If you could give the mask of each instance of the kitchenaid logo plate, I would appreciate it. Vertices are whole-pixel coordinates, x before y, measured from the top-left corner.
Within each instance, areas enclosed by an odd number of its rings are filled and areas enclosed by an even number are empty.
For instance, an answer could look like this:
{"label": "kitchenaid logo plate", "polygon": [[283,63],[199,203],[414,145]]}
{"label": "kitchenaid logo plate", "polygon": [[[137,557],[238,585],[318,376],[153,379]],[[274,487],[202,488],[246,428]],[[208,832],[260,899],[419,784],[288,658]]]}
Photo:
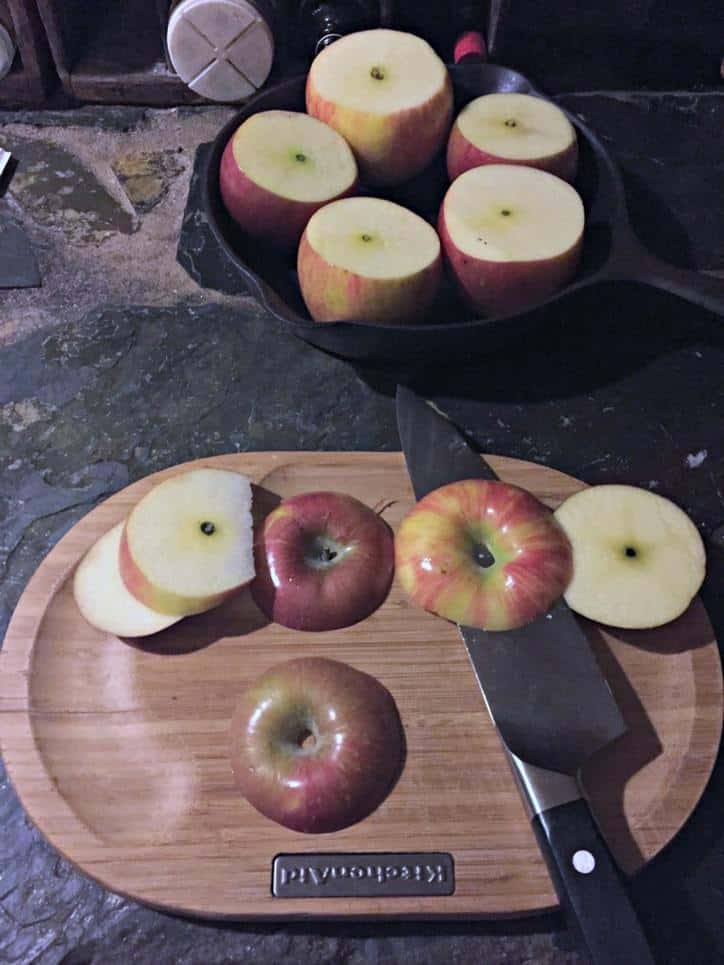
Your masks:
{"label": "kitchenaid logo plate", "polygon": [[454,893],[454,863],[451,855],[446,853],[369,853],[351,854],[332,853],[328,854],[286,854],[275,857],[272,868],[272,894],[276,898],[360,897],[450,895]]}

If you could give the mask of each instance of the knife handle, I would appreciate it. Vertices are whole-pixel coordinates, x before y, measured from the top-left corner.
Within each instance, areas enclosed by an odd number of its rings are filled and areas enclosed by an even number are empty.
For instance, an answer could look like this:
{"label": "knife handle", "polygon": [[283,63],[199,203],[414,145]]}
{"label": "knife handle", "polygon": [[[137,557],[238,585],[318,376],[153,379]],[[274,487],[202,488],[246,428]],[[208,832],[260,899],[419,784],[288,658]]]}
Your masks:
{"label": "knife handle", "polygon": [[650,947],[630,900],[626,885],[596,825],[587,803],[581,798],[539,812],[531,821],[565,912],[577,925],[594,965],[656,965]]}

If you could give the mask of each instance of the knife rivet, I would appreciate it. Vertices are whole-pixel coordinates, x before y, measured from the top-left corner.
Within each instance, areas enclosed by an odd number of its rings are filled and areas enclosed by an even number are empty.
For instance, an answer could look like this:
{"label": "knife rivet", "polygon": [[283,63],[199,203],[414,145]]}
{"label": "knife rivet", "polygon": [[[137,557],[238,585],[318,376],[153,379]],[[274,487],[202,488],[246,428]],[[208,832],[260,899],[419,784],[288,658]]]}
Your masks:
{"label": "knife rivet", "polygon": [[592,853],[586,850],[579,850],[573,854],[572,863],[575,870],[582,874],[590,874],[595,868],[596,862]]}

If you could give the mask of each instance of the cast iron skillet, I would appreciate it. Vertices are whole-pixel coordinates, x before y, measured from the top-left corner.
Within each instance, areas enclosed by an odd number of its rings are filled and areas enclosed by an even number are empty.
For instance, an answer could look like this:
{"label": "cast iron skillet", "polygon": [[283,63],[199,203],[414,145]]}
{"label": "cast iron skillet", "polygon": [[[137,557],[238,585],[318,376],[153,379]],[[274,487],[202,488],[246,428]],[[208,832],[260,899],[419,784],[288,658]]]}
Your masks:
{"label": "cast iron skillet", "polygon": [[[439,361],[466,356],[518,336],[542,323],[548,313],[541,311],[574,291],[606,281],[633,281],[660,288],[724,316],[724,281],[675,267],[654,257],[638,242],[629,223],[622,180],[616,166],[599,140],[576,116],[568,115],[578,132],[580,156],[579,171],[575,184],[584,202],[587,220],[581,266],[574,281],[549,299],[519,314],[475,319],[446,282],[425,323],[415,325],[381,326],[362,321],[318,324],[310,320],[300,294],[293,259],[285,261],[280,255],[245,236],[227,215],[220,198],[218,172],[223,149],[238,125],[253,113],[273,109],[304,110],[305,77],[297,77],[266,90],[250,100],[243,110],[225,125],[212,144],[203,177],[202,196],[205,213],[219,247],[239,273],[240,283],[278,320],[300,338],[332,354],[349,359],[379,363],[415,360]],[[474,97],[493,92],[519,92],[543,96],[524,76],[510,69],[491,64],[451,66],[457,111]],[[434,224],[448,183],[442,156],[423,173],[402,187],[374,192],[410,207]]]}

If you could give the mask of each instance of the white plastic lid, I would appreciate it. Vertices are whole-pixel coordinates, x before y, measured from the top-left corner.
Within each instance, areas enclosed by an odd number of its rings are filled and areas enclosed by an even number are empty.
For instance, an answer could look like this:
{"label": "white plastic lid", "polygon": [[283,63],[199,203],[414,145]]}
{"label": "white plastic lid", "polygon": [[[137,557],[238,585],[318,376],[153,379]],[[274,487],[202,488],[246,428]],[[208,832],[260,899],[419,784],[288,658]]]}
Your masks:
{"label": "white plastic lid", "polygon": [[0,23],[0,79],[4,78],[10,71],[16,54],[16,48],[14,40],[6,28]]}
{"label": "white plastic lid", "polygon": [[170,16],[167,33],[167,43],[171,62],[178,75],[193,91],[210,100],[224,102],[233,102],[249,97],[264,83],[271,69],[274,53],[274,41],[270,26],[249,0],[182,0]]}

